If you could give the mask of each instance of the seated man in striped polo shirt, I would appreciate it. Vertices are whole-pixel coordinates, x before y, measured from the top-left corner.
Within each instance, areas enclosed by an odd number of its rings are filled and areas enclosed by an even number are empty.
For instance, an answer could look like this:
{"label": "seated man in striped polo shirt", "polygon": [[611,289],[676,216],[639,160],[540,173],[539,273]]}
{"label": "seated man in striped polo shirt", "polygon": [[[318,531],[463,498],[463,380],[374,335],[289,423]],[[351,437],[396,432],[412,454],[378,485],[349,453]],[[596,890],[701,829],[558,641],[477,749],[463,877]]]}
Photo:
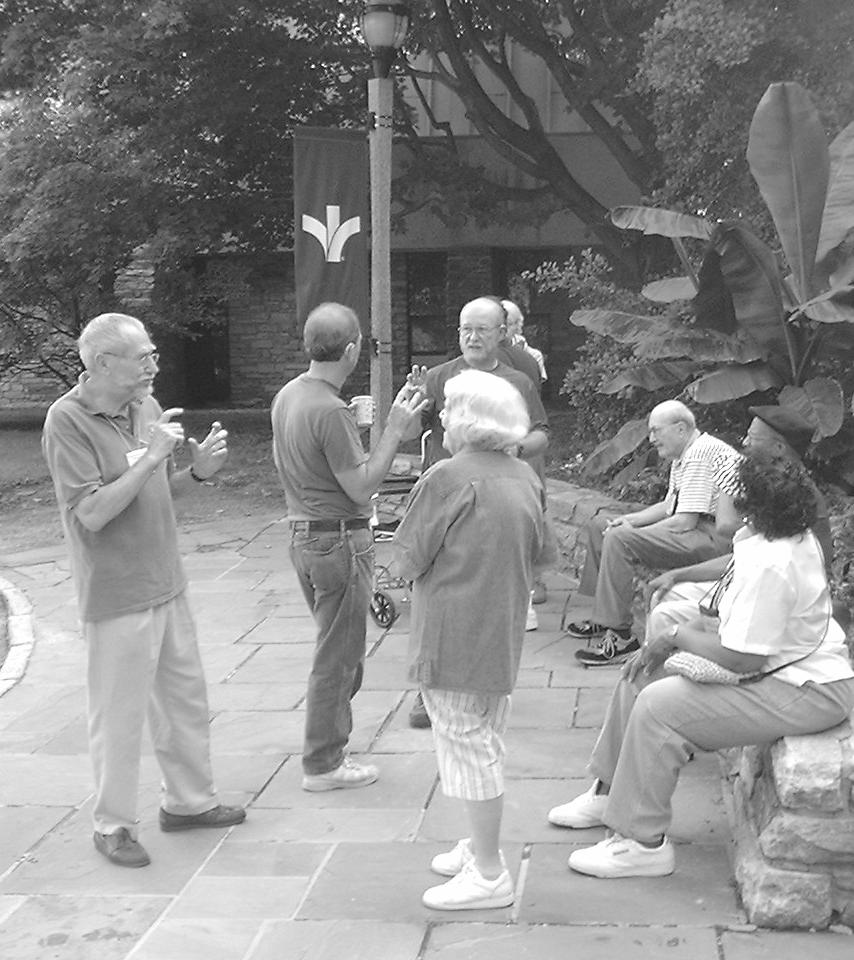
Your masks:
{"label": "seated man in striped polo shirt", "polygon": [[682,403],[672,399],[656,406],[648,416],[649,438],[661,457],[672,461],[667,494],[661,502],[610,520],[597,516],[586,525],[587,553],[578,593],[595,597],[591,619],[569,624],[568,633],[576,638],[599,641],[595,647],[576,651],[575,658],[588,667],[621,663],[640,646],[631,633],[635,563],[661,569],[691,564],[729,552],[730,536],[716,531],[715,516],[719,490],[715,482],[715,464],[722,458],[736,458],[738,454],[729,444],[698,430],[693,413]]}

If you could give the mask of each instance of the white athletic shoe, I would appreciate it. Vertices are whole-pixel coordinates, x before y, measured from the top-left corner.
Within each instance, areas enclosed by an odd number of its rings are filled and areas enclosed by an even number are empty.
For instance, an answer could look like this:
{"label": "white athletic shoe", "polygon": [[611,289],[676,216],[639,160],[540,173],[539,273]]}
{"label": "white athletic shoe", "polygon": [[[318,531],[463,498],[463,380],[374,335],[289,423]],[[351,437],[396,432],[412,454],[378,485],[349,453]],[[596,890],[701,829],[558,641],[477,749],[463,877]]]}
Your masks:
{"label": "white athletic shoe", "polygon": [[[430,867],[433,872],[446,877],[453,877],[460,873],[466,863],[474,859],[470,838],[465,838],[460,840],[452,850],[437,855],[432,859]],[[499,851],[502,867],[506,869],[506,864],[503,852]]]}
{"label": "white athletic shoe", "polygon": [[526,632],[533,631],[538,629],[538,617],[531,598],[529,601],[529,605],[526,618],[526,624],[525,628]]}
{"label": "white athletic shoe", "polygon": [[653,848],[646,847],[634,840],[615,834],[605,840],[591,847],[574,851],[570,856],[568,862],[570,869],[580,873],[600,878],[650,877],[665,876],[674,872],[675,860],[673,846],[665,836],[659,847]]}
{"label": "white athletic shoe", "polygon": [[510,906],[514,900],[514,888],[509,873],[506,869],[494,880],[488,880],[481,875],[473,859],[466,862],[459,873],[443,884],[430,888],[423,893],[422,900],[423,904],[431,909],[442,910],[492,909]]}
{"label": "white athletic shoe", "polygon": [[548,821],[556,826],[577,829],[603,826],[603,818],[608,798],[605,794],[595,794],[598,781],[594,781],[589,790],[567,803],[553,808],[548,813]]}

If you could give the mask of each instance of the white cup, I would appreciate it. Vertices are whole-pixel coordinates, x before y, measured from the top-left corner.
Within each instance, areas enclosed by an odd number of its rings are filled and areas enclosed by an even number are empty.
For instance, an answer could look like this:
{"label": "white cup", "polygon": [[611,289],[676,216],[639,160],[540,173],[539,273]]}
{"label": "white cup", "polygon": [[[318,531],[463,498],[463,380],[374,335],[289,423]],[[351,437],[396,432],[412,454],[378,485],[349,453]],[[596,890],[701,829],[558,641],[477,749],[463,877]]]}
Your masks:
{"label": "white cup", "polygon": [[369,395],[357,395],[352,398],[351,403],[355,415],[357,426],[364,427],[372,425],[374,421],[375,411],[375,406],[373,398]]}

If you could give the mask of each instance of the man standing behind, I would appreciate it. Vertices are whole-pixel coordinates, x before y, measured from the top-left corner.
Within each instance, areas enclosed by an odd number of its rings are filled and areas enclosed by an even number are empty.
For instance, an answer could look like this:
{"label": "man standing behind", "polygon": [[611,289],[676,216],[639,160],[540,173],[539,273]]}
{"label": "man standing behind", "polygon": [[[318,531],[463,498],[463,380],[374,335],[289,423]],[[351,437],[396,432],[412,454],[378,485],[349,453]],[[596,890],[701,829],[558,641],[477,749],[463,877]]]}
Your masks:
{"label": "man standing behind", "polygon": [[307,691],[302,789],[313,792],[367,786],[379,777],[375,765],[356,763],[344,753],[352,730],[351,700],[361,686],[366,640],[366,623],[373,576],[373,544],[369,521],[372,513],[370,500],[388,471],[400,442],[415,429],[424,404],[414,374],[398,393],[389,412],[384,432],[370,457],[364,451],[354,416],[339,396],[341,388],[356,366],[363,341],[358,319],[352,309],[337,303],[323,303],[310,312],[303,331],[304,348],[310,360],[309,369],[280,389],[272,405],[273,455],[286,497],[291,530],[290,555],[302,589],[319,631]]}
{"label": "man standing behind", "polygon": [[211,773],[207,692],[194,626],[185,594],[186,580],[178,550],[172,492],[193,487],[217,473],[227,457],[226,432],[215,422],[201,444],[189,438],[192,466],[176,472],[172,453],[184,437],[180,424],[171,420],[183,411],[175,408],[163,412],[151,393],[159,357],[142,323],[124,314],[102,314],[89,322],[79,337],[78,348],[85,370],[75,386],[51,406],[46,417],[42,442],[61,513],[88,656],[88,734],[95,779],[94,838],[96,849],[112,862],[125,867],[143,867],[151,861],[137,839],[137,799],[142,730],[147,709],[155,752],[163,775],[163,798],[159,819],[162,831],[225,827],[244,821],[244,809],[219,805]]}
{"label": "man standing behind", "polygon": [[714,479],[721,462],[739,457],[736,451],[726,443],[697,429],[693,414],[682,402],[671,400],[658,404],[650,413],[648,423],[649,438],[661,458],[672,461],[666,499],[643,509],[608,520],[597,516],[586,525],[587,553],[578,593],[595,598],[591,620],[570,623],[567,632],[576,638],[599,641],[596,648],[576,651],[576,659],[589,667],[620,663],[640,647],[631,633],[634,563],[665,569],[706,560],[730,551],[730,535],[718,533],[714,519],[720,491]]}

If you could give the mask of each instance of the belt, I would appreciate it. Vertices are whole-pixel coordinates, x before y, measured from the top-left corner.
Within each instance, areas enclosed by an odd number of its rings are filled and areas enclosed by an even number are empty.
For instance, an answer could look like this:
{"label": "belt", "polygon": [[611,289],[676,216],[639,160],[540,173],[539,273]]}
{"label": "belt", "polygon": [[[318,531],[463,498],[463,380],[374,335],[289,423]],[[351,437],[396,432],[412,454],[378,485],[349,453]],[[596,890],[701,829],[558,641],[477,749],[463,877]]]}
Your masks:
{"label": "belt", "polygon": [[291,526],[294,531],[317,532],[328,532],[358,529],[369,529],[369,518],[352,518],[337,520],[301,520],[291,521]]}

